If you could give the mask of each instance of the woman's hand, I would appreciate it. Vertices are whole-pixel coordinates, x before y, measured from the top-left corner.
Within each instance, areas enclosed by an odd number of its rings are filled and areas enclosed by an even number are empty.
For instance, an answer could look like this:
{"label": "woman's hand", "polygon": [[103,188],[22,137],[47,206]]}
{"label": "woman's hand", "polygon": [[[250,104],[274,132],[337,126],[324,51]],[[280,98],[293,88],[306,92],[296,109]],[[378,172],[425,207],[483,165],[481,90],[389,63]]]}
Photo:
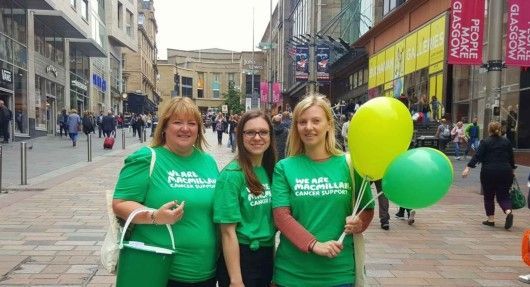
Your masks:
{"label": "woman's hand", "polygon": [[173,224],[181,220],[184,214],[185,201],[180,204],[175,200],[167,203],[163,205],[157,210],[155,210],[152,216],[155,224]]}
{"label": "woman's hand", "polygon": [[467,177],[470,171],[470,169],[471,168],[467,167],[463,170],[462,175],[462,177],[465,178]]}
{"label": "woman's hand", "polygon": [[334,258],[335,257],[342,251],[343,247],[342,243],[338,243],[340,242],[333,240],[332,240],[322,243],[317,241],[314,245],[312,251],[314,253],[321,256],[325,256],[330,258]]}
{"label": "woman's hand", "polygon": [[356,233],[354,234],[362,233],[363,231],[363,222],[360,218],[359,216],[348,216],[346,219],[346,223],[344,232],[347,234],[351,234]]}

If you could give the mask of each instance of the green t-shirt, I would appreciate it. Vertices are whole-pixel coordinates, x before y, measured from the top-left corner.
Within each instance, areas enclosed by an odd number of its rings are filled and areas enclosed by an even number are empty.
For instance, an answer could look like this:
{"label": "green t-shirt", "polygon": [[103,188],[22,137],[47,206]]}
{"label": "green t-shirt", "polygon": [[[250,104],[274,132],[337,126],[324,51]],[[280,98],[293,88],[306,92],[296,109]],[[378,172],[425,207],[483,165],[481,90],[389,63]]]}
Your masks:
{"label": "green t-shirt", "polygon": [[[347,163],[344,155],[332,157],[326,161],[320,162],[313,161],[305,155],[298,155],[283,160],[276,164],[273,178],[272,193],[273,208],[280,207],[290,207],[293,217],[321,242],[338,239],[344,230],[345,218],[352,214],[352,194],[351,189],[352,183]],[[281,234],[280,243],[276,254],[273,280],[276,284],[289,287],[298,286],[313,286],[317,287],[330,286],[353,283],[355,279],[354,272],[353,240],[351,236],[347,236],[343,242],[344,248],[338,256],[332,259],[314,254],[302,252],[285,237]],[[370,189],[368,185],[361,200],[361,209],[372,197]],[[355,184],[356,194],[359,190],[362,179],[355,173]],[[368,208],[374,208],[373,202]]]}
{"label": "green t-shirt", "polygon": [[259,180],[265,188],[264,193],[258,196],[253,195],[248,188],[246,182],[244,175],[237,161],[231,161],[221,172],[217,181],[214,203],[214,223],[237,223],[236,232],[239,243],[249,245],[253,248],[260,246],[265,246],[270,247],[274,245],[274,237],[275,229],[272,217],[272,209],[270,185],[270,181],[264,167],[254,167],[253,170]]}
{"label": "green t-shirt", "polygon": [[[180,203],[185,200],[184,215],[180,221],[171,226],[175,237],[176,252],[170,273],[170,278],[177,281],[186,282],[200,282],[214,277],[218,255],[218,235],[215,225],[212,220],[213,214],[213,199],[218,170],[215,160],[209,155],[196,149],[190,156],[184,157],[175,154],[163,147],[155,147],[156,161],[150,178],[149,171],[151,159],[151,151],[144,147],[129,156],[125,161],[125,165],[122,169],[115,189],[114,198],[135,201],[139,202],[150,208],[158,208],[169,201],[176,200]],[[162,247],[171,248],[169,235],[164,225],[158,225],[145,224],[135,226],[131,240],[138,241]]]}

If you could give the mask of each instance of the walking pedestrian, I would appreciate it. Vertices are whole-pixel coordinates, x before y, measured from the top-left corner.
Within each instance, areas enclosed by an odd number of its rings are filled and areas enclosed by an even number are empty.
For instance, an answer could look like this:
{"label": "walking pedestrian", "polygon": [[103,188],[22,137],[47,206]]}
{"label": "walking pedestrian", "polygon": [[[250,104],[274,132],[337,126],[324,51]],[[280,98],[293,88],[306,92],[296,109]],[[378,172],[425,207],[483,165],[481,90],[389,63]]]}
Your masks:
{"label": "walking pedestrian", "polygon": [[68,136],[68,124],[67,126],[68,119],[68,115],[66,109],[62,109],[61,113],[58,118],[59,123],[60,133],[61,139],[63,135],[63,131],[64,129],[64,134],[67,138]]}
{"label": "walking pedestrian", "polygon": [[480,129],[477,123],[477,117],[474,117],[471,124],[467,125],[465,129],[465,136],[467,143],[466,152],[465,150],[464,156],[464,160],[466,160],[468,155],[472,148],[475,153],[479,145]]}
{"label": "walking pedestrian", "polygon": [[99,139],[100,138],[102,137],[102,131],[103,133],[102,126],[102,122],[104,115],[103,116],[103,111],[100,111],[100,112],[96,119],[96,124],[98,128]]}
{"label": "walking pedestrian", "polygon": [[432,96],[430,104],[431,105],[432,117],[434,121],[438,122],[440,115],[440,103],[437,98],[436,96]]}
{"label": "walking pedestrian", "polygon": [[389,207],[389,202],[385,195],[384,194],[382,188],[382,180],[378,180],[373,182],[376,188],[377,194],[380,194],[377,199],[378,199],[378,202],[380,225],[383,230],[389,230],[390,228],[389,222],[390,218],[389,211],[388,213]]}
{"label": "walking pedestrian", "polygon": [[278,156],[278,160],[285,158],[286,154],[286,148],[287,138],[289,131],[289,129],[285,127],[282,123],[282,115],[280,114],[276,114],[272,119],[273,127],[273,131],[275,139],[277,152]]}
{"label": "walking pedestrian", "polygon": [[115,133],[116,126],[116,122],[113,116],[112,111],[108,110],[107,115],[103,117],[101,125],[101,128],[105,137],[110,137],[112,133]]}
{"label": "walking pedestrian", "polygon": [[440,119],[440,124],[437,129],[435,136],[438,140],[438,149],[443,152],[445,152],[447,145],[449,142],[451,138],[451,129],[445,118]]}
{"label": "walking pedestrian", "polygon": [[[178,238],[175,242],[176,255],[171,264],[168,286],[191,286],[216,287],[215,273],[219,247],[218,231],[213,221],[213,204],[215,185],[218,174],[217,165],[213,157],[204,151],[205,140],[199,109],[191,99],[186,97],[174,97],[166,106],[160,115],[159,127],[156,131],[150,148],[144,147],[133,153],[126,159],[115,188],[113,207],[114,212],[119,218],[126,219],[135,209],[145,207],[155,209],[151,212],[138,215],[133,221],[136,225],[130,239],[161,247],[169,248],[165,224],[170,224],[173,232]],[[120,261],[120,264],[142,264],[138,262]],[[153,152],[157,157],[152,157]]]}
{"label": "walking pedestrian", "polygon": [[223,134],[226,130],[227,125],[227,121],[225,119],[224,115],[221,113],[219,113],[216,119],[214,124],[215,128],[215,130],[217,133],[218,145],[221,146],[222,144],[222,140]]}
{"label": "walking pedestrian", "polygon": [[496,198],[498,203],[506,215],[504,229],[510,229],[513,224],[512,204],[509,192],[514,178],[514,171],[516,168],[511,144],[509,140],[501,136],[501,123],[494,121],[489,123],[488,128],[489,137],[483,140],[480,145],[477,152],[468,163],[462,174],[464,178],[468,176],[470,169],[476,167],[476,163],[481,163],[480,181],[484,192],[484,203],[487,219],[481,223],[488,226],[495,226],[495,222],[494,218],[495,208],[494,199]]}
{"label": "walking pedestrian", "polygon": [[9,123],[12,119],[12,113],[5,104],[3,100],[0,100],[0,127],[1,135],[3,136],[3,140],[2,143],[7,143],[9,142],[10,134],[10,127]]}
{"label": "walking pedestrian", "polygon": [[[367,228],[373,217],[374,203],[370,204],[367,209],[352,218],[352,197],[357,194],[362,180],[356,171],[352,171],[355,179],[351,179],[349,166],[342,151],[336,147],[334,121],[329,101],[321,94],[309,94],[295,106],[293,117],[293,124],[288,137],[288,157],[278,162],[275,168],[272,188],[273,214],[276,226],[281,231],[280,240],[275,259],[273,282],[279,286],[353,286],[356,279],[352,236],[346,236],[343,243],[336,241],[341,233],[361,233]],[[360,206],[364,206],[372,197],[369,186],[360,200]]]}
{"label": "walking pedestrian", "polygon": [[88,138],[88,134],[94,131],[94,127],[93,122],[91,117],[91,113],[89,111],[85,111],[83,114],[82,122],[83,132]]}
{"label": "walking pedestrian", "polygon": [[77,111],[76,109],[72,109],[68,117],[67,123],[69,136],[72,141],[73,148],[74,147],[76,147],[77,137],[78,139],[78,133],[81,129],[81,119],[79,115],[78,116]]}
{"label": "walking pedestrian", "polygon": [[237,157],[222,170],[217,181],[214,203],[214,222],[220,225],[222,244],[222,255],[219,260],[217,275],[219,287],[240,286],[269,287],[272,279],[275,230],[272,215],[271,193],[270,188],[276,157],[273,128],[269,118],[263,111],[255,110],[245,113],[241,118],[234,143],[239,147]]}
{"label": "walking pedestrian", "polygon": [[466,143],[465,142],[465,133],[463,127],[463,122],[459,121],[453,128],[451,132],[452,140],[455,146],[455,159],[460,161],[461,157],[461,146]]}

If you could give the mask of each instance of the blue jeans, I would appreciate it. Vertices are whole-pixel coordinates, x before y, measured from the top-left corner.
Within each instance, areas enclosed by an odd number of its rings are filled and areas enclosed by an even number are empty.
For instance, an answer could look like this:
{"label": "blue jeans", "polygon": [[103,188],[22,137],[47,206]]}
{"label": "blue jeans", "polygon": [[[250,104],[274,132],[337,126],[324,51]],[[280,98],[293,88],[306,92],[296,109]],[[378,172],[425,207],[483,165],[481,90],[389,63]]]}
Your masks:
{"label": "blue jeans", "polygon": [[461,156],[460,143],[458,142],[454,142],[455,146],[455,157],[459,157]]}
{"label": "blue jeans", "polygon": [[466,150],[464,154],[465,155],[467,156],[470,150],[472,149],[476,152],[478,148],[480,142],[478,138],[471,138],[468,140],[468,144]]}
{"label": "blue jeans", "polygon": [[76,142],[77,141],[78,133],[69,133],[69,137],[71,138],[72,142]]}

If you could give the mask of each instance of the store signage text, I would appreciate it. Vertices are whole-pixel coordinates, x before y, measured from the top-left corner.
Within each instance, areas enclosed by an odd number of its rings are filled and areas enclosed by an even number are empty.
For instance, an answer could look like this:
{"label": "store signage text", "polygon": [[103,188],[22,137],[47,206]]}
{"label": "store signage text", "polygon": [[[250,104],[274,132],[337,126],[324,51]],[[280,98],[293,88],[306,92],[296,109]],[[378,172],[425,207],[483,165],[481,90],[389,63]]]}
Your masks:
{"label": "store signage text", "polygon": [[45,69],[46,73],[50,73],[54,75],[54,77],[57,77],[57,72],[56,68],[52,65],[47,65]]}
{"label": "store signage text", "polygon": [[448,62],[454,64],[482,64],[482,49],[484,9],[484,0],[451,0],[451,17],[448,50]]}
{"label": "store signage text", "polygon": [[3,69],[2,68],[1,73],[2,80],[7,82],[12,83],[12,72],[8,70]]}
{"label": "store signage text", "polygon": [[100,76],[96,74],[93,74],[92,77],[93,83],[97,88],[103,92],[106,92],[106,80],[105,80]]}
{"label": "store signage text", "polygon": [[527,0],[510,0],[508,4],[508,16],[506,44],[506,56],[505,60],[507,65],[522,66],[530,66],[530,13],[528,13],[530,6],[530,2]]}
{"label": "store signage text", "polygon": [[85,84],[81,82],[76,80],[72,80],[71,82],[71,86],[76,87],[84,91],[87,91],[87,85],[85,85]]}

